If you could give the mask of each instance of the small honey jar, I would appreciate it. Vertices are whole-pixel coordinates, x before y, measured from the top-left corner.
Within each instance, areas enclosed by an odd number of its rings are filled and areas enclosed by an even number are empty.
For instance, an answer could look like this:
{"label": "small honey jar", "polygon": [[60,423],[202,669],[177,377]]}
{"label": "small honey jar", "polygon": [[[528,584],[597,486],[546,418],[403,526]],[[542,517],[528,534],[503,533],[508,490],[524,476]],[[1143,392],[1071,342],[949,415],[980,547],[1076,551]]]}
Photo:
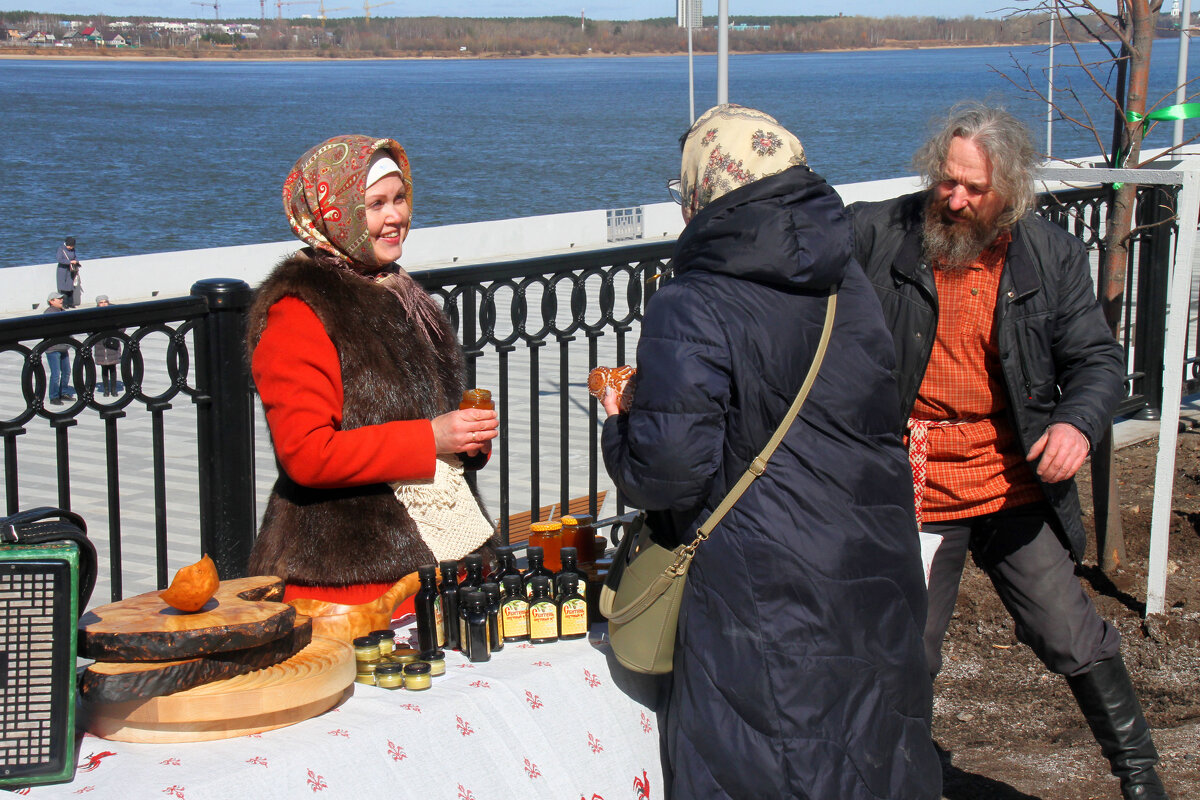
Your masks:
{"label": "small honey jar", "polygon": [[376,685],[376,679],[375,675],[378,666],[378,662],[363,662],[361,661],[357,663],[357,669],[355,682],[367,685]]}
{"label": "small honey jar", "polygon": [[373,636],[370,635],[356,638],[352,642],[354,648],[356,660],[360,665],[365,662],[379,662],[381,655],[378,639]]}
{"label": "small honey jar", "polygon": [[387,689],[400,689],[403,685],[403,667],[395,663],[386,663],[379,666],[375,672],[375,685]]}
{"label": "small honey jar", "polygon": [[550,521],[546,522],[535,522],[530,525],[530,531],[528,546],[533,547],[541,547],[543,551],[543,566],[552,573],[556,573],[561,570],[562,522],[558,521]]}
{"label": "small honey jar", "polygon": [[415,662],[419,660],[419,654],[417,650],[410,648],[397,648],[389,656],[390,661],[402,665],[406,665]]}
{"label": "small honey jar", "polygon": [[377,638],[381,658],[386,658],[393,652],[395,645],[394,632],[390,629],[385,629],[372,632],[368,635]]}
{"label": "small honey jar", "polygon": [[422,660],[430,665],[430,676],[439,676],[444,675],[446,671],[445,656],[443,651],[436,651],[425,656]]}
{"label": "small honey jar", "polygon": [[491,396],[491,392],[485,389],[475,388],[464,391],[460,402],[459,409],[477,409],[494,410],[495,406]]}
{"label": "small honey jar", "polygon": [[404,688],[410,690],[418,691],[430,688],[431,684],[431,668],[429,663],[420,661],[404,665]]}

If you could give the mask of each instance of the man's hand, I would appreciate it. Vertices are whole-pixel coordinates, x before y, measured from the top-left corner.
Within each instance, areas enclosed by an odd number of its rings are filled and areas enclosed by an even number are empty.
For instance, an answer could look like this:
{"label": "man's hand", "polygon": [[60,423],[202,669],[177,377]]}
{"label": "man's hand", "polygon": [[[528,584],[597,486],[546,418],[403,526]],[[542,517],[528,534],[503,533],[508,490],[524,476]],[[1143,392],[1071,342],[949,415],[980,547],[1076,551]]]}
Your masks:
{"label": "man's hand", "polygon": [[1071,479],[1082,465],[1090,450],[1089,442],[1082,432],[1068,423],[1053,423],[1032,446],[1027,456],[1027,461],[1032,462],[1037,461],[1036,472],[1040,479],[1050,484]]}

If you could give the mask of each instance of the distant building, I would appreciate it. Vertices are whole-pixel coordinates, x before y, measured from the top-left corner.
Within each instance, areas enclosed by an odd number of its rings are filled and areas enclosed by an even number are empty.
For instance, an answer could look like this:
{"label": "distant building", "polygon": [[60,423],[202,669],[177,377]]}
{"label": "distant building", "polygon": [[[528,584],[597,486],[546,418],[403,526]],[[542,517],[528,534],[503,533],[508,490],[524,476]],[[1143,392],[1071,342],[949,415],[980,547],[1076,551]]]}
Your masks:
{"label": "distant building", "polygon": [[121,34],[115,34],[103,40],[106,46],[119,48],[128,47],[128,42]]}

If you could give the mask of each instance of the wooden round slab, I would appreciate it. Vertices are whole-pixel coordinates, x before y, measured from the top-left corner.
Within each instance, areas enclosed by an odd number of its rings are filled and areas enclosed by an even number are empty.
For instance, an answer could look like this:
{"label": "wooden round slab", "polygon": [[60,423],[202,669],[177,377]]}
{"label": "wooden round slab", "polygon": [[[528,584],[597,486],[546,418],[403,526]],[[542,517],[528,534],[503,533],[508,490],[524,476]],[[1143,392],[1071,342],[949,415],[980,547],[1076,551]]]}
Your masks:
{"label": "wooden round slab", "polygon": [[216,740],[261,732],[293,724],[323,713],[337,704],[352,691],[356,670],[353,648],[345,642],[316,636],[309,645],[287,661],[256,672],[206,684],[181,692],[148,700],[119,703],[83,703],[85,729],[98,737],[119,741],[145,743],[168,743]]}
{"label": "wooden round slab", "polygon": [[277,640],[293,629],[296,613],[294,608],[281,602],[284,582],[273,576],[256,576],[222,582],[213,597],[199,612],[186,613],[171,607],[154,591],[96,608],[82,615],[78,623],[80,656],[100,661],[145,661],[178,660],[253,647]]}

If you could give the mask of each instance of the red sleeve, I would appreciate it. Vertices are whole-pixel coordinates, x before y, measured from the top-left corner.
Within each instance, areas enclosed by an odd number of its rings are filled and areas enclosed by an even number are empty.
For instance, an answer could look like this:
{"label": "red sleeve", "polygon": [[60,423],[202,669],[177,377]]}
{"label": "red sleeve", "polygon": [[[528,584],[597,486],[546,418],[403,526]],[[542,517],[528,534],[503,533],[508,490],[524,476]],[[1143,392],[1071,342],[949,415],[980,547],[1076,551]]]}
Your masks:
{"label": "red sleeve", "polygon": [[289,477],[301,485],[317,488],[338,488],[382,482],[428,479],[434,475],[436,452],[431,422],[427,419],[397,421],[350,430],[342,430],[343,391],[338,353],[314,311],[299,298],[285,297],[269,308],[267,324],[252,358],[252,374],[260,396],[278,460]]}

